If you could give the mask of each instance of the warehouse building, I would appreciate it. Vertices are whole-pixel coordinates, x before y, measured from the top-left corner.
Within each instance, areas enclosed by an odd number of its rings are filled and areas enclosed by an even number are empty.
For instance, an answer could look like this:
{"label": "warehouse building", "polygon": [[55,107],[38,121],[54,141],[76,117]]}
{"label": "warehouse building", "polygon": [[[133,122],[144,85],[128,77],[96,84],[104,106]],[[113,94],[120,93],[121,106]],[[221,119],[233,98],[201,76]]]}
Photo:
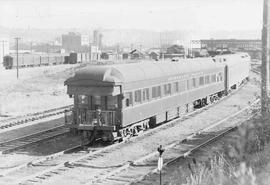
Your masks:
{"label": "warehouse building", "polygon": [[70,32],[67,34],[62,35],[62,48],[66,50],[68,52],[79,52],[79,51],[81,47],[81,34],[76,33],[72,32]]}

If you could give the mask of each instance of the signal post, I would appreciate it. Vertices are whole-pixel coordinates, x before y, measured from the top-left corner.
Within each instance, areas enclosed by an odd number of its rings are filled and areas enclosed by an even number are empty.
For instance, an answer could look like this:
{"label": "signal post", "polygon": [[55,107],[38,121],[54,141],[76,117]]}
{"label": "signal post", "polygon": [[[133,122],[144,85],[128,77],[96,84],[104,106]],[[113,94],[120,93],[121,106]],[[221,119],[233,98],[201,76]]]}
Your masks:
{"label": "signal post", "polygon": [[162,148],[162,145],[160,145],[157,150],[159,153],[158,165],[158,169],[160,173],[160,185],[162,185],[162,174],[163,160],[162,155],[165,150],[165,149]]}

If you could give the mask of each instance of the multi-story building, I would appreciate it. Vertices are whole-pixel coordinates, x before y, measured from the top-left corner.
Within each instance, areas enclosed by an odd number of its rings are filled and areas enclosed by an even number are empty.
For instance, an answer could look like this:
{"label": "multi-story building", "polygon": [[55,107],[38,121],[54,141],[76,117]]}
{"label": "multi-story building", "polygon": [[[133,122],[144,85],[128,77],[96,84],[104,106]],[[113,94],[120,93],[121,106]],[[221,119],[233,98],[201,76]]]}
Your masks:
{"label": "multi-story building", "polygon": [[77,33],[71,32],[70,32],[67,34],[62,35],[62,48],[66,50],[68,52],[76,52],[80,51],[81,45],[81,35]]}
{"label": "multi-story building", "polygon": [[93,37],[93,45],[99,47],[97,48],[102,49],[102,40],[103,36],[98,30],[94,30]]}

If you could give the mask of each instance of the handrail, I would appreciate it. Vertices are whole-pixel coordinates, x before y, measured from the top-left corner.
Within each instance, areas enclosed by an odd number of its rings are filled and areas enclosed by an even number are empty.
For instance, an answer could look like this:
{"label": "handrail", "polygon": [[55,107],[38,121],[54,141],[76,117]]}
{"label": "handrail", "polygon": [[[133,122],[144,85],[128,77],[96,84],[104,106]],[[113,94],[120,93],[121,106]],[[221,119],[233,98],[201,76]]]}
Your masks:
{"label": "handrail", "polygon": [[97,122],[102,125],[115,125],[115,111],[107,110],[102,110],[100,113],[100,118],[99,122],[97,116],[97,112],[96,110],[92,110],[86,109],[85,112],[81,113],[82,114],[76,115],[79,113],[74,113],[74,109],[73,111],[66,111],[65,114],[65,124],[75,124],[92,125],[96,125]]}

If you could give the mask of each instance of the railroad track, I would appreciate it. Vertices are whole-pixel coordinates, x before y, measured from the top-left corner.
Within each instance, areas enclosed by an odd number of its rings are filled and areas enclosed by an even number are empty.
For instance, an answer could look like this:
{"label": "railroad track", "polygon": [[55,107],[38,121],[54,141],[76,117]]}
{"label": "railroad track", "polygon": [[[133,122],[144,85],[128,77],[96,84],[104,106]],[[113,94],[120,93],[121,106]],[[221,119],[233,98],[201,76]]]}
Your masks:
{"label": "railroad track", "polygon": [[0,143],[0,154],[7,154],[28,146],[35,144],[39,142],[45,141],[53,138],[61,136],[65,134],[69,133],[69,129],[62,125],[51,129],[49,129],[31,134],[21,137],[6,141]]}
{"label": "railroad track", "polygon": [[34,121],[57,115],[63,114],[65,111],[72,108],[72,105],[68,105],[70,106],[66,106],[52,109],[35,113],[31,114],[28,114],[23,116],[19,116],[2,120],[0,122],[0,131],[3,131],[12,127],[13,127],[24,124]]}
{"label": "railroad track", "polygon": [[[5,176],[13,173],[14,171],[22,169],[23,167],[30,168],[34,168],[38,167],[39,169],[35,171],[29,176],[25,175],[24,177],[19,179],[17,178],[16,182],[11,184],[30,184],[45,180],[52,176],[56,175],[60,175],[64,172],[68,170],[77,166],[83,166],[83,162],[90,161],[103,156],[115,150],[119,150],[124,143],[126,142],[122,142],[102,148],[92,148],[89,153],[81,152],[77,154],[72,154],[59,162],[52,165],[52,160],[60,156],[62,156],[66,153],[65,151],[38,159],[22,165],[15,168],[9,169],[2,173],[0,171],[0,176],[5,177]],[[154,133],[164,129],[165,128],[172,126],[178,122],[186,119],[192,116],[194,116],[204,111],[217,104],[215,103],[210,105],[203,108],[197,110],[181,118],[174,120],[169,123],[160,126],[140,134],[143,138],[144,134],[147,137]],[[102,177],[99,179],[107,180],[107,177],[113,176],[119,172],[124,170],[135,165],[137,161],[134,162],[130,162],[125,164],[121,164],[117,166],[112,166],[106,169],[105,166],[103,173],[107,174],[106,178]],[[230,95],[223,98],[217,102],[221,102],[238,91],[233,91]],[[199,133],[195,133],[189,137],[193,137]],[[131,138],[128,142],[134,139],[139,138],[137,137]],[[94,168],[103,168],[96,166],[91,166]],[[99,177],[101,175],[96,175]],[[76,148],[80,146],[74,147]]]}
{"label": "railroad track", "polygon": [[[166,152],[163,154],[164,166],[170,165],[182,158],[185,158],[197,150],[212,143],[227,134],[235,130],[245,122],[253,118],[257,113],[247,117],[243,112],[248,110],[251,107],[249,106],[245,108],[227,118],[221,120],[208,127],[197,132],[192,134],[185,139],[181,141],[173,143],[164,147]],[[101,185],[126,184],[130,184],[137,183],[144,179],[147,175],[158,172],[157,165],[157,160],[159,155],[160,154],[156,151],[143,157],[122,166],[114,169],[108,172],[104,175],[99,177],[96,180],[86,185],[94,184],[95,185],[103,184]],[[260,100],[256,100],[251,106],[258,104]],[[223,126],[227,124],[228,122],[230,126]],[[235,124],[231,124],[232,121]]]}
{"label": "railroad track", "polygon": [[[13,184],[29,184],[34,183],[45,180],[52,176],[61,175],[62,173],[78,166],[84,166],[83,164],[91,161],[95,159],[103,156],[113,151],[118,150],[122,147],[120,146],[126,143],[122,142],[102,148],[94,149],[97,151],[92,151],[89,153],[70,154],[67,160],[62,160],[55,163],[51,162],[54,160],[55,156],[51,157],[46,157],[50,160],[44,159],[34,162],[30,162],[31,165],[25,165],[26,169],[32,168],[32,169],[35,173],[32,174],[19,179]],[[98,174],[96,175],[100,181],[100,179],[106,180],[108,176],[109,177],[119,172],[131,167],[135,164],[139,162],[141,160],[132,162],[131,163],[121,164],[117,166],[113,166],[106,168],[102,171],[102,174]],[[165,128],[172,126],[181,120],[184,120],[201,112],[208,109],[216,104],[213,104],[208,106],[191,113],[183,118],[174,120],[169,123],[155,128],[145,132],[141,134],[142,138],[145,134],[145,138]],[[10,169],[10,172],[2,173],[3,178],[10,173],[11,174],[15,171]],[[89,166],[89,168],[103,168],[101,167]],[[135,139],[139,137],[133,137],[128,142]],[[226,99],[228,96],[222,99],[221,101]],[[38,170],[34,170],[33,169],[37,168],[38,166]],[[104,178],[103,174],[107,174]],[[53,164],[53,167],[49,167]],[[203,131],[198,131],[201,132]],[[194,136],[189,136],[192,137]]]}

